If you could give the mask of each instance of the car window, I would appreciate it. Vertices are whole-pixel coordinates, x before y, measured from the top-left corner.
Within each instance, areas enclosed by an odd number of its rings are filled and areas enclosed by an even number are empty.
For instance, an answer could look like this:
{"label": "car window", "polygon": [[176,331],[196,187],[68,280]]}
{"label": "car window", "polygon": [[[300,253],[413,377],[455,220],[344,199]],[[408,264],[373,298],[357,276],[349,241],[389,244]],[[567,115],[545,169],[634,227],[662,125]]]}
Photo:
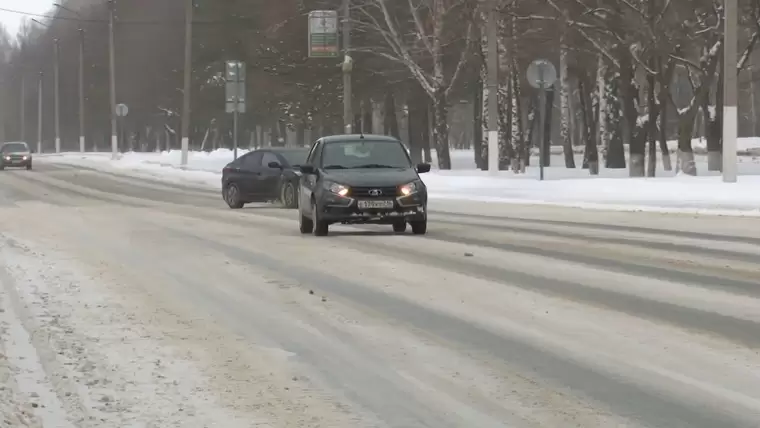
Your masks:
{"label": "car window", "polygon": [[319,142],[315,148],[315,150],[313,154],[313,158],[311,162],[312,165],[319,166],[322,164],[323,153],[325,144],[323,142]]}
{"label": "car window", "polygon": [[393,141],[356,140],[352,141],[331,142],[326,144],[322,153],[322,167],[328,169],[377,168],[411,168],[411,162],[409,156],[401,142]]}
{"label": "car window", "polygon": [[28,152],[29,150],[28,146],[24,143],[7,143],[2,146],[2,152],[5,153],[9,153]]}
{"label": "car window", "polygon": [[294,150],[283,151],[278,154],[285,159],[288,165],[293,166],[303,165],[306,161],[309,151],[306,149],[300,149]]}
{"label": "car window", "polygon": [[261,166],[261,162],[262,152],[254,152],[245,155],[242,159],[241,168],[247,170],[258,170]]}
{"label": "car window", "polygon": [[317,140],[312,146],[309,152],[309,154],[307,158],[307,164],[314,165],[316,165],[314,161],[315,155],[317,149],[320,144],[320,140]]}
{"label": "car window", "polygon": [[266,168],[270,168],[268,166],[270,162],[274,162],[281,163],[276,155],[270,152],[264,152],[261,158],[261,165]]}

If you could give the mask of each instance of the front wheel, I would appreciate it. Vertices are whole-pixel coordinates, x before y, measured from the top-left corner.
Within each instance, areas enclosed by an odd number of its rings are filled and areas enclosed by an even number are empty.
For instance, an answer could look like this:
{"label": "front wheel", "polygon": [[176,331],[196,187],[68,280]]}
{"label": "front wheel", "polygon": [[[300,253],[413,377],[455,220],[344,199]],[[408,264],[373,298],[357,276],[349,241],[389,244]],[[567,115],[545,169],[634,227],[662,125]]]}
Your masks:
{"label": "front wheel", "polygon": [[426,234],[427,228],[427,220],[425,219],[426,220],[416,221],[410,222],[413,234],[418,235],[422,235]]}
{"label": "front wheel", "polygon": [[29,163],[26,167],[27,170],[32,170],[32,165],[30,164]]}
{"label": "front wheel", "polygon": [[293,183],[288,181],[287,183],[283,184],[280,193],[280,201],[285,208],[293,209],[298,207],[298,203],[297,192]]}
{"label": "front wheel", "polygon": [[314,225],[313,234],[315,236],[324,236],[328,235],[329,229],[329,224],[325,221],[320,219],[318,208],[316,202],[312,202],[312,220]]}
{"label": "front wheel", "polygon": [[241,197],[239,188],[234,184],[229,184],[226,189],[225,194],[225,200],[231,209],[238,209],[243,208],[244,204]]}
{"label": "front wheel", "polygon": [[302,234],[311,234],[314,228],[314,224],[313,220],[305,216],[299,208],[299,229]]}
{"label": "front wheel", "polygon": [[404,221],[399,221],[394,223],[393,224],[393,231],[396,233],[403,233],[406,231],[407,227],[407,223]]}

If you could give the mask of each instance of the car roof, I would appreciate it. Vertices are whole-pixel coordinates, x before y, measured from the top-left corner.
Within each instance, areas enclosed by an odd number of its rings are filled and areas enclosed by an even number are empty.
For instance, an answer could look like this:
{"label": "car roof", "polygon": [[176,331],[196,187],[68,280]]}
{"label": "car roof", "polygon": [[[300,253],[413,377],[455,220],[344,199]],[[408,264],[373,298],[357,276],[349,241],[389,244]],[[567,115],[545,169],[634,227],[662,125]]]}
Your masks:
{"label": "car roof", "polygon": [[326,143],[345,142],[355,142],[358,140],[362,140],[376,142],[393,142],[398,143],[400,141],[394,137],[385,135],[363,134],[344,134],[340,135],[327,136],[323,137],[320,140]]}
{"label": "car roof", "polygon": [[269,151],[277,153],[289,152],[308,151],[309,151],[309,147],[271,147],[267,148],[261,148],[256,151]]}
{"label": "car roof", "polygon": [[22,144],[26,146],[27,144],[26,142],[18,141],[13,141],[9,142],[6,142],[2,144],[2,146],[14,144]]}

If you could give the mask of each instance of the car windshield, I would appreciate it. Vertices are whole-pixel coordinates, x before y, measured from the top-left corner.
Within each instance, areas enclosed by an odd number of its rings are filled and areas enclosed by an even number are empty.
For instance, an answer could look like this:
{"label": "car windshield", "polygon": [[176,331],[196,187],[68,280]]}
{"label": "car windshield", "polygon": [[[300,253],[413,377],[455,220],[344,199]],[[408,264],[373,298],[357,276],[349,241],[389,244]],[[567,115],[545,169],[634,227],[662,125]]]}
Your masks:
{"label": "car windshield", "polygon": [[287,162],[290,166],[294,166],[303,165],[308,155],[309,151],[307,148],[303,150],[293,150],[278,152]]}
{"label": "car windshield", "polygon": [[322,164],[325,169],[346,169],[369,168],[411,168],[411,163],[402,143],[393,141],[384,141],[358,140],[360,141],[332,142],[326,144],[322,156]]}
{"label": "car windshield", "polygon": [[5,153],[11,153],[28,152],[29,150],[27,145],[23,143],[9,143],[2,146],[2,152]]}

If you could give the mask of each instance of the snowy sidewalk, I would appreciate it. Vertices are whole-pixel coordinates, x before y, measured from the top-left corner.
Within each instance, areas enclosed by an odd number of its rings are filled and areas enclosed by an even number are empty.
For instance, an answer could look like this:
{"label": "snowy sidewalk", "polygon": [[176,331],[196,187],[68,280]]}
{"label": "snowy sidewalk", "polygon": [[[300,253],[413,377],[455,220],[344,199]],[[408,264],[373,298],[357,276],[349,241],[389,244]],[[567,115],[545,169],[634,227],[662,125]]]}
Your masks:
{"label": "snowy sidewalk", "polygon": [[[505,171],[494,177],[474,168],[472,151],[454,151],[452,155],[454,169],[449,171],[433,171],[422,176],[429,189],[431,198],[481,201],[497,203],[541,204],[595,209],[751,216],[760,216],[760,160],[750,156],[739,157],[740,182],[726,185],[715,172],[708,173],[703,156],[697,156],[699,174],[708,174],[697,177],[675,176],[673,172],[658,170],[656,178],[627,178],[628,171],[603,169],[598,177],[589,177],[587,169],[564,169],[561,155],[552,158],[552,166],[546,169],[546,182],[538,181],[538,167],[532,167],[522,176]],[[220,189],[221,169],[234,158],[230,150],[219,150],[212,152],[191,152],[187,169],[180,169],[180,151],[157,153],[125,153],[116,161],[111,161],[109,153],[66,153],[59,155],[41,155],[36,158],[38,162],[81,166],[114,173],[212,189]],[[578,155],[577,164],[581,163],[583,157]]]}

